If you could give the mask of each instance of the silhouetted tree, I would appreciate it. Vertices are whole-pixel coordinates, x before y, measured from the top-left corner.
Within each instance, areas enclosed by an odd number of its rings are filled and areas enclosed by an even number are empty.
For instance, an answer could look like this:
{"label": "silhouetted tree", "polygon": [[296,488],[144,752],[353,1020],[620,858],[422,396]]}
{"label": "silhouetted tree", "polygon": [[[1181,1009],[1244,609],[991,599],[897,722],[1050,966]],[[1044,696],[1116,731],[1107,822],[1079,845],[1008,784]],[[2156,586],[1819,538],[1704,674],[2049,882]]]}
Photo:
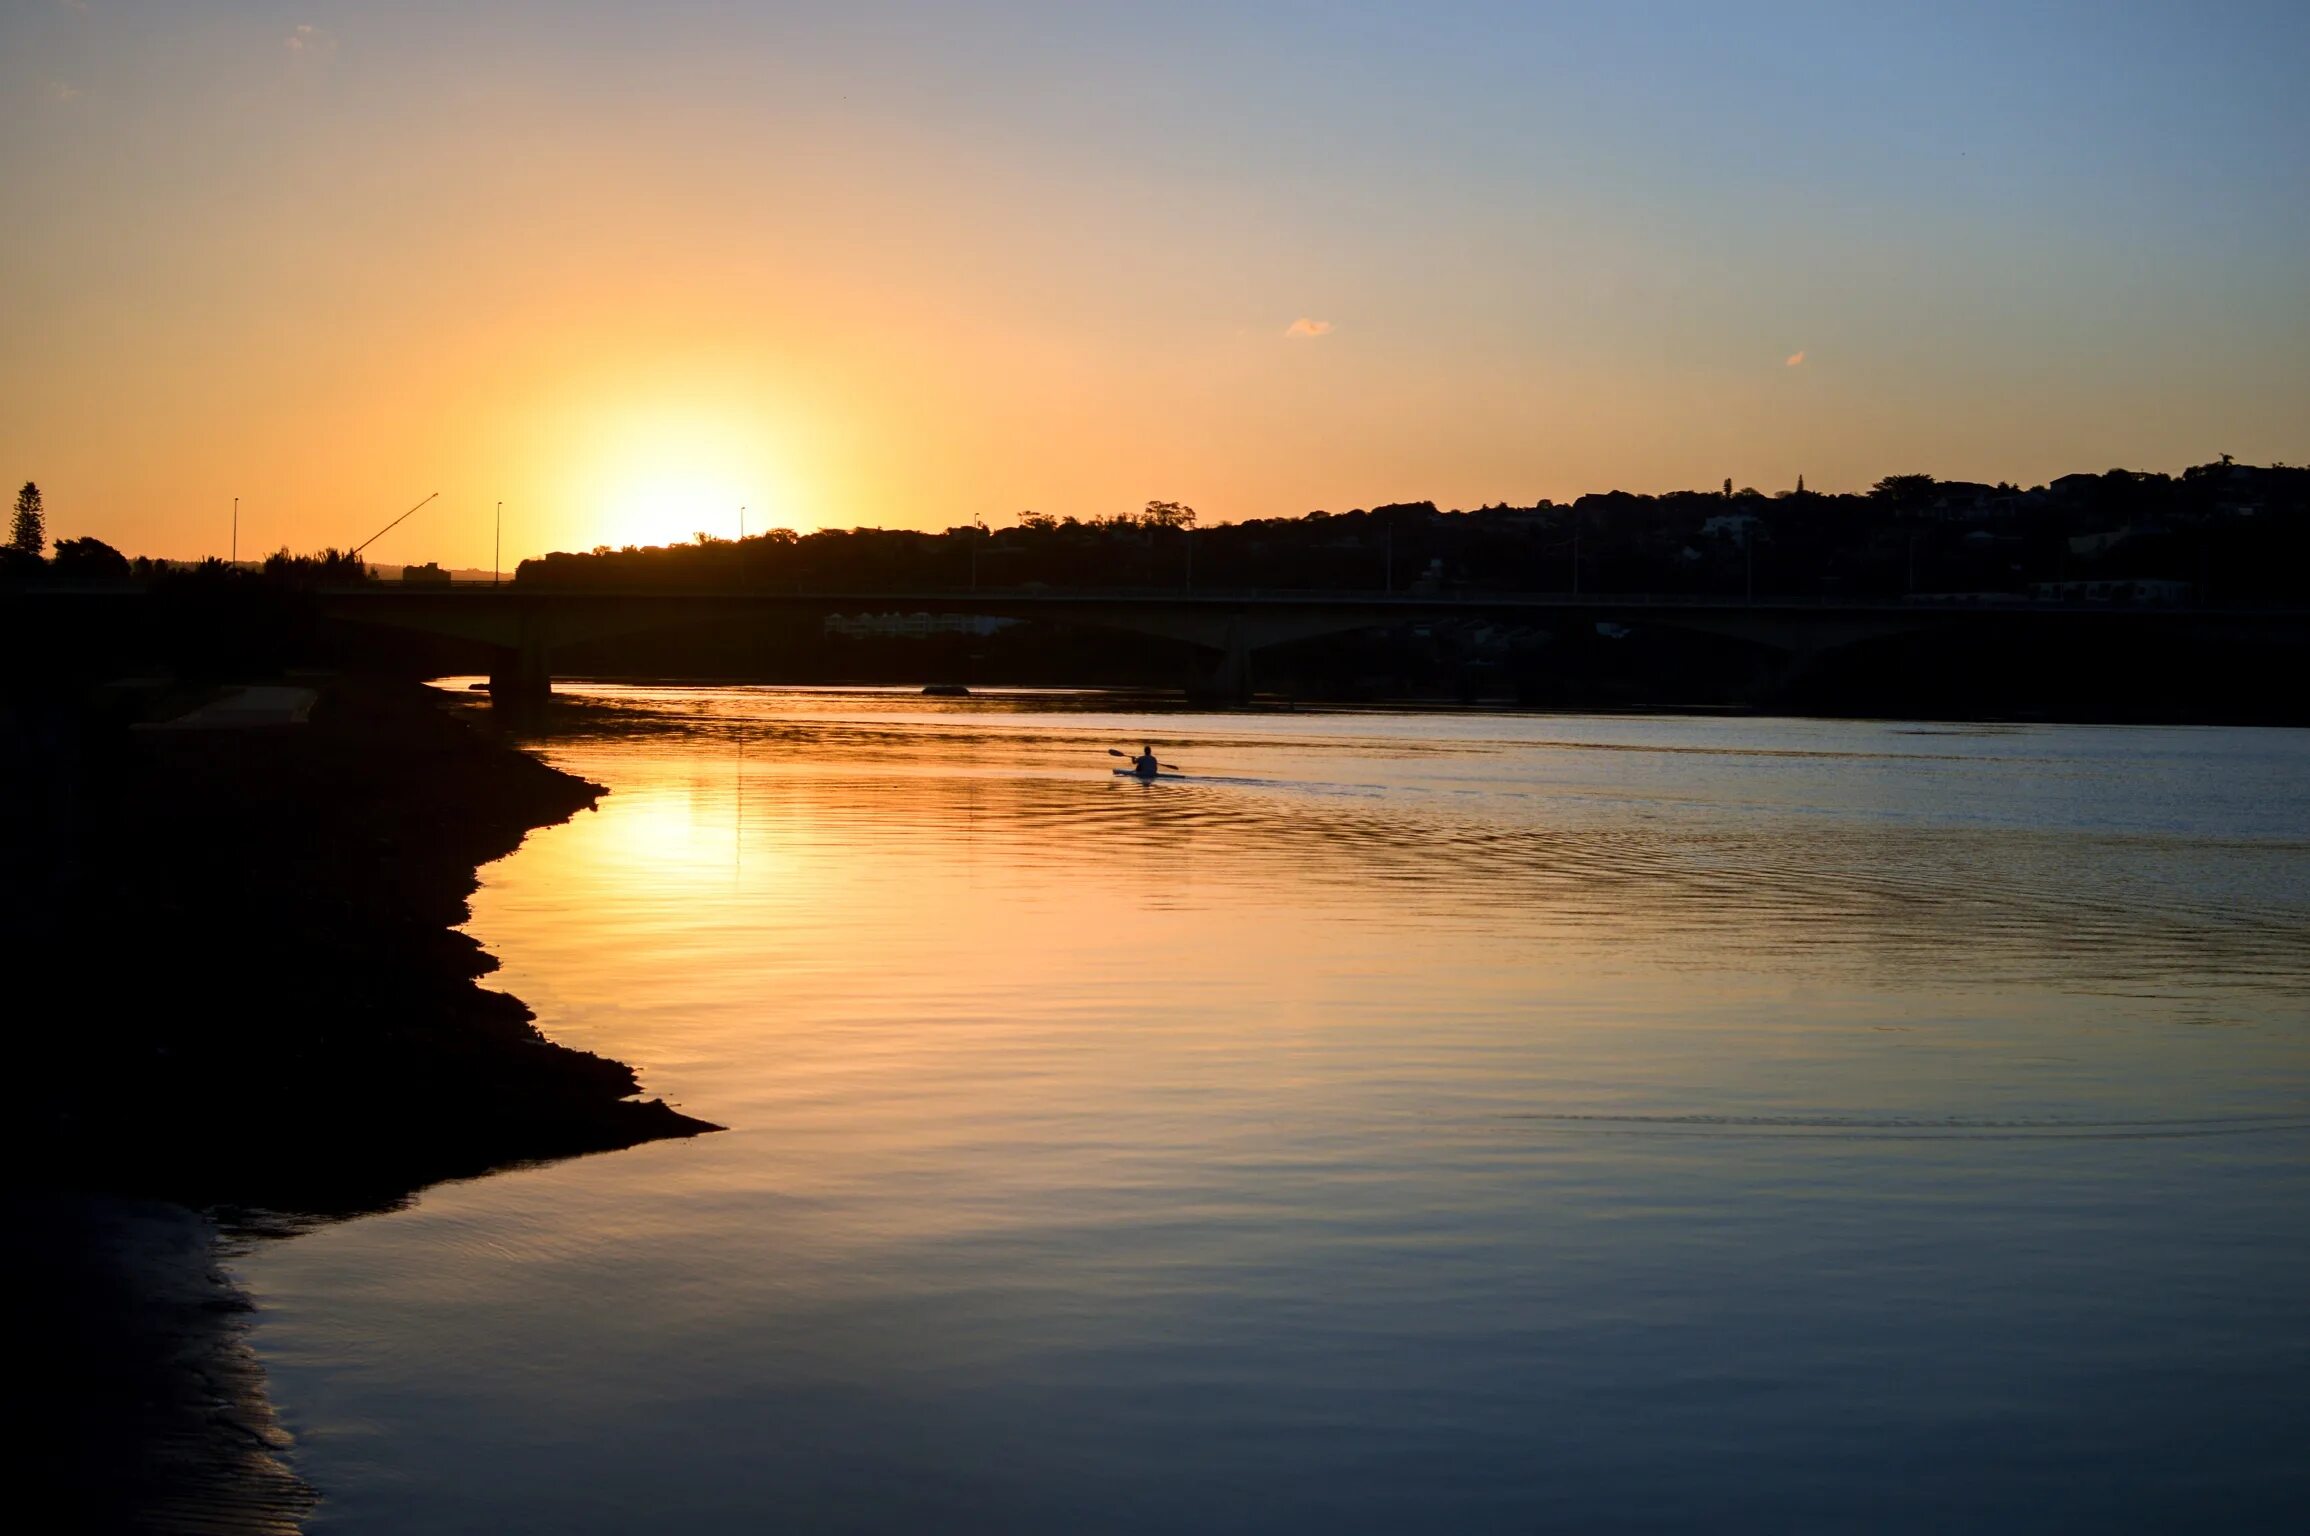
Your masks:
{"label": "silhouetted tree", "polygon": [[1193,526],[1196,520],[1195,510],[1179,502],[1150,500],[1146,505],[1142,515],[1143,522],[1151,526],[1169,528],[1188,528]]}
{"label": "silhouetted tree", "polygon": [[[274,581],[297,586],[340,585],[373,579],[373,574],[357,555],[330,547],[315,555],[294,555],[284,546],[266,559],[262,567],[263,576]],[[222,565],[212,559],[207,564]]]}
{"label": "silhouetted tree", "polygon": [[132,578],[131,562],[119,551],[92,536],[57,541],[52,563],[58,577],[91,582],[124,581]]}
{"label": "silhouetted tree", "polygon": [[1900,474],[1885,476],[1875,483],[1869,494],[1874,499],[1898,510],[1906,510],[1925,504],[1933,495],[1937,482],[1931,474]]}
{"label": "silhouetted tree", "polygon": [[42,556],[46,544],[44,511],[42,495],[36,483],[27,480],[17,495],[8,548],[36,559]]}

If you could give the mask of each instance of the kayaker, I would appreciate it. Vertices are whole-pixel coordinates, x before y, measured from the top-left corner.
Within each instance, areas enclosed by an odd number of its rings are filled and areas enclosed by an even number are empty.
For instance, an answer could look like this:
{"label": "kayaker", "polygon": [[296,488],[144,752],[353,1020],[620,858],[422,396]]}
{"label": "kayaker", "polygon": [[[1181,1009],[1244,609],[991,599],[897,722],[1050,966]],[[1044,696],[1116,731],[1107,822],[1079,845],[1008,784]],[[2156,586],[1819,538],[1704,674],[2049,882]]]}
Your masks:
{"label": "kayaker", "polygon": [[1143,742],[1141,753],[1132,760],[1133,771],[1143,777],[1153,777],[1157,775],[1159,764],[1151,746]]}

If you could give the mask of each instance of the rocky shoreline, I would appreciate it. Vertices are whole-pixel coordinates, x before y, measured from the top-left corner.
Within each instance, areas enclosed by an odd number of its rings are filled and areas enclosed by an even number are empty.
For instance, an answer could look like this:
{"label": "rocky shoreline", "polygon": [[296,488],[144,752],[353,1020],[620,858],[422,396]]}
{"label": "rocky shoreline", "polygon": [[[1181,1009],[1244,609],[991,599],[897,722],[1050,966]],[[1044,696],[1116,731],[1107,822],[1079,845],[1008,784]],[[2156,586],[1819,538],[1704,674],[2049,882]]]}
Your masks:
{"label": "rocky shoreline", "polygon": [[311,1497],[286,1470],[244,1331],[246,1303],[223,1272],[219,1214],[308,1221],[391,1207],[438,1180],[717,1129],[658,1100],[642,1100],[630,1066],[548,1042],[518,999],[476,985],[496,965],[458,925],[481,866],[512,851],[528,831],[585,812],[603,791],[488,737],[413,682],[316,678],[306,720],[211,729],[150,729],[184,702],[162,688],[10,703],[4,744],[12,875],[1,911],[10,950],[11,1043],[28,1088],[6,1119],[14,1317],[43,1336],[17,1400],[37,1423],[16,1428],[80,1530],[291,1531]]}

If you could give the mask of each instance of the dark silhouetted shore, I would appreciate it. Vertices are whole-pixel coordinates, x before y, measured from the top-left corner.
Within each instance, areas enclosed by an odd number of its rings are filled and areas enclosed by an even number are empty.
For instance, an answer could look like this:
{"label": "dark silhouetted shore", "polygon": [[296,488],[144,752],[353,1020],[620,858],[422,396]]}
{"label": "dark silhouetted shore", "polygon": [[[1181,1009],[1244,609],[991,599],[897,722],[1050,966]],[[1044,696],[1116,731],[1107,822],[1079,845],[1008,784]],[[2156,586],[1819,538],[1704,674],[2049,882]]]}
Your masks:
{"label": "dark silhouetted shore", "polygon": [[11,1264],[15,1324],[43,1337],[16,1397],[39,1423],[33,1443],[77,1529],[288,1529],[303,1495],[271,1454],[269,1415],[235,1318],[246,1307],[218,1268],[215,1214],[317,1219],[388,1207],[439,1180],[715,1129],[656,1100],[642,1101],[630,1066],[546,1041],[519,1000],[475,984],[495,963],[457,925],[480,866],[511,851],[528,831],[587,810],[601,791],[477,732],[414,684],[343,678],[315,681],[305,724],[292,688],[257,711],[211,710],[212,728],[149,728],[217,695],[162,686],[15,688],[5,719],[5,833],[12,865],[5,903],[12,1049],[26,1089],[5,1122],[14,1233],[26,1256]]}

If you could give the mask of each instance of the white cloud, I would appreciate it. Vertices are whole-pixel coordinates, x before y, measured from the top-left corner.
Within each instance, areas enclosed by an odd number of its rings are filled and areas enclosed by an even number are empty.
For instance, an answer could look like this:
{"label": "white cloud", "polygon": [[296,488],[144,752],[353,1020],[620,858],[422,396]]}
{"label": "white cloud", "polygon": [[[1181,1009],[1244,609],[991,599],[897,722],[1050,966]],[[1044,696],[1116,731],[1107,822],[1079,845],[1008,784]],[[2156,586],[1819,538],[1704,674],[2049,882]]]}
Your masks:
{"label": "white cloud", "polygon": [[1792,368],[1799,367],[1805,363],[1807,354],[1801,349],[1786,357],[1785,366]]}
{"label": "white cloud", "polygon": [[299,24],[283,39],[283,46],[291,55],[324,60],[333,57],[336,49],[336,41],[333,35],[312,24]]}
{"label": "white cloud", "polygon": [[1286,337],[1299,338],[1313,338],[1329,334],[1333,329],[1333,322],[1302,317],[1292,322],[1285,332]]}

